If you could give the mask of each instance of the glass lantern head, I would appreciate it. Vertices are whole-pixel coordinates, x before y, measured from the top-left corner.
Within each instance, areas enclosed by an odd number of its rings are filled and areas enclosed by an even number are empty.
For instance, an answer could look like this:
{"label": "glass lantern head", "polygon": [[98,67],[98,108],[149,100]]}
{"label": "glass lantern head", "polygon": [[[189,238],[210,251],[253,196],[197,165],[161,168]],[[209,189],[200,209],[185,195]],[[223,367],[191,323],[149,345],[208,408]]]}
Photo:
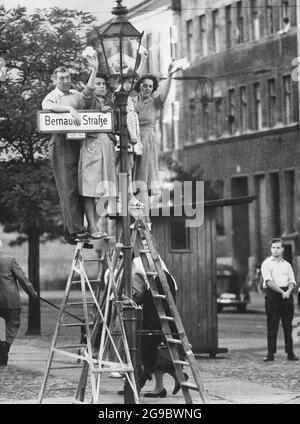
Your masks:
{"label": "glass lantern head", "polygon": [[100,35],[100,40],[102,49],[102,53],[106,67],[107,72],[110,78],[119,79],[119,82],[123,85],[124,81],[133,77],[136,73],[138,65],[139,52],[141,41],[143,34],[138,31],[126,18],[127,9],[123,6],[120,5],[121,1],[118,1],[118,6],[113,9],[113,13],[117,16]]}

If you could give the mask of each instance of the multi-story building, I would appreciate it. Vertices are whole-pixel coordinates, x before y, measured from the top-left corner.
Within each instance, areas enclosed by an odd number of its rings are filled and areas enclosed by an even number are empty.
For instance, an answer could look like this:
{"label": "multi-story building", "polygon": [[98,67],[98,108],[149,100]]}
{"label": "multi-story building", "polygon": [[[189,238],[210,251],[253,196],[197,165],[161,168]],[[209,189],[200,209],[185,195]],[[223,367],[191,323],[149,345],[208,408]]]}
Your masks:
{"label": "multi-story building", "polygon": [[299,181],[299,130],[298,85],[293,79],[297,52],[296,0],[257,0],[227,1],[190,0],[182,2],[181,21],[181,53],[187,52],[191,65],[185,76],[205,76],[214,80],[214,93],[211,99],[195,89],[195,82],[183,81],[181,93],[176,94],[181,106],[180,134],[179,138],[182,142],[180,149],[186,165],[190,167],[197,165],[203,169],[205,178],[213,180],[221,197],[232,197],[256,194],[258,200],[249,206],[242,205],[220,211],[218,230],[218,255],[220,260],[230,262],[244,275],[269,254],[268,241],[273,237],[282,237],[286,245],[286,257],[294,261],[295,267],[299,259],[299,216],[300,212]]}
{"label": "multi-story building", "polygon": [[[160,120],[159,127],[161,134],[161,151],[181,159],[189,170],[198,166],[203,172],[204,178],[212,181],[220,196],[225,198],[257,194],[257,200],[250,205],[242,205],[220,210],[218,220],[218,253],[219,261],[231,264],[244,276],[269,253],[268,241],[277,235],[285,240],[287,257],[294,261],[295,268],[300,270],[299,220],[300,212],[299,110],[298,87],[296,79],[297,45],[296,0],[151,0],[142,2],[129,11],[128,17],[137,28],[144,31],[143,44],[149,52],[149,59],[146,70],[164,78],[171,59],[187,56],[191,64],[190,68],[180,74],[181,78],[174,83]],[[207,77],[207,84],[192,78]],[[213,80],[213,93],[209,81]]]}

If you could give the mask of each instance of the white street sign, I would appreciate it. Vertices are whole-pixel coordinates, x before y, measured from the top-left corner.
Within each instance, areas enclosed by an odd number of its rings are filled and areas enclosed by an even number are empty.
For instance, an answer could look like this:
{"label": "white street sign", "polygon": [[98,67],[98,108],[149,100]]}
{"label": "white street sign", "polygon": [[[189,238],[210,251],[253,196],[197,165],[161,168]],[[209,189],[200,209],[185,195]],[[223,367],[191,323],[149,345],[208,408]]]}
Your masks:
{"label": "white street sign", "polygon": [[112,112],[103,113],[98,111],[84,110],[77,110],[81,118],[81,124],[78,126],[75,125],[74,120],[70,113],[57,113],[49,111],[37,111],[37,124],[39,132],[48,133],[67,133],[74,132],[78,133],[83,132],[114,132],[113,120],[113,116]]}

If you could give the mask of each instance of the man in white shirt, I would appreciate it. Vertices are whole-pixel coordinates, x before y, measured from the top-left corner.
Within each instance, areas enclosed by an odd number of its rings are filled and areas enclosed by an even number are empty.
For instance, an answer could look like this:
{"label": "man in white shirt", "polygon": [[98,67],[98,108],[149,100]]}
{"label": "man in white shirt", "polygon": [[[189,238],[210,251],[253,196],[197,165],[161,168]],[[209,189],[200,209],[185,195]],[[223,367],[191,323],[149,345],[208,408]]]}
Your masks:
{"label": "man in white shirt", "polygon": [[292,328],[292,322],[294,314],[294,306],[292,292],[296,285],[294,274],[291,265],[286,261],[282,257],[284,249],[282,240],[278,238],[274,238],[270,243],[271,249],[271,257],[267,258],[263,263],[261,269],[263,280],[263,286],[266,290],[265,304],[267,319],[267,329],[268,353],[264,361],[267,362],[274,361],[274,355],[277,349],[277,336],[280,320],[281,320],[284,333],[285,345],[285,349],[288,360],[293,361],[298,360],[293,351]]}
{"label": "man in white shirt", "polygon": [[[60,200],[63,218],[65,238],[68,243],[72,244],[76,244],[76,240],[83,240],[87,239],[91,236],[85,229],[83,223],[83,201],[78,191],[78,164],[80,149],[80,141],[65,140],[65,134],[53,134],[50,143],[50,155],[56,184]],[[98,59],[89,59],[92,70],[86,89],[82,92],[71,89],[71,77],[70,70],[64,66],[60,66],[54,70],[52,78],[56,88],[46,96],[42,103],[42,109],[54,112],[69,112],[73,118],[76,125],[80,125],[80,116],[77,110],[89,108],[91,104],[94,93],[94,79],[96,75],[98,67]]]}

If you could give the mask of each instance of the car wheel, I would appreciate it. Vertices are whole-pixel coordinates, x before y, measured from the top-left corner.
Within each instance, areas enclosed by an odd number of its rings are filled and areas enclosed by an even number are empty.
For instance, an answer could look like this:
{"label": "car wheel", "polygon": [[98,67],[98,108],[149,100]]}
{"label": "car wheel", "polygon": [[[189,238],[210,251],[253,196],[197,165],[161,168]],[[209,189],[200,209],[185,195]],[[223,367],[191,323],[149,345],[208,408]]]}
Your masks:
{"label": "car wheel", "polygon": [[240,312],[245,312],[246,310],[246,304],[241,304],[243,305],[238,305],[237,307],[237,311]]}

